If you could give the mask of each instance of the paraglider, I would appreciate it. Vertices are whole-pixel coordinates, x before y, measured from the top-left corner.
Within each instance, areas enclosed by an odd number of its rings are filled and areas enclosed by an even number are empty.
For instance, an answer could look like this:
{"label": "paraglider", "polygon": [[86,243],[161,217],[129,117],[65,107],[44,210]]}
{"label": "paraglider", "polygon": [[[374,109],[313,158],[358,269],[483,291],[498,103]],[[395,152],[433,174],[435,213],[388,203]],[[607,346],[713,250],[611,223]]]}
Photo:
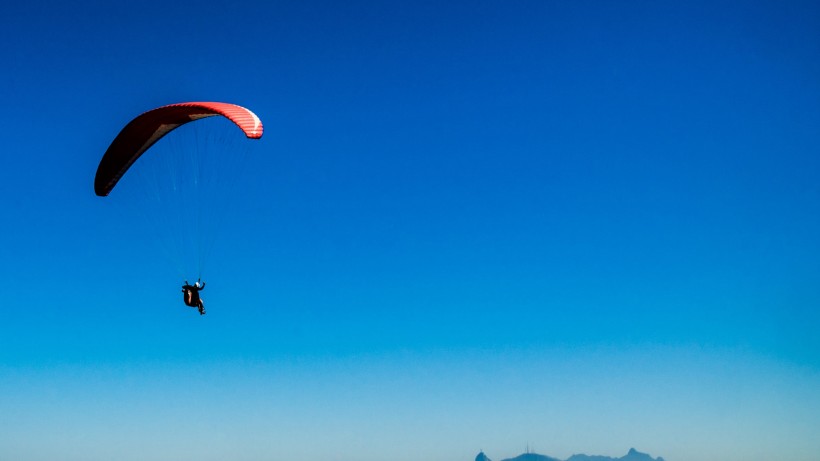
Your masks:
{"label": "paraglider", "polygon": [[[206,166],[196,162],[203,149],[203,139],[212,135],[210,125],[204,124],[206,132],[202,135],[197,134],[189,144],[183,144],[178,152],[167,153],[161,149],[157,154],[163,157],[156,176],[144,181],[146,187],[144,221],[157,221],[156,227],[170,227],[167,231],[158,228],[158,234],[167,233],[170,240],[165,247],[186,247],[178,261],[178,268],[181,275],[192,270],[189,260],[196,258],[200,277],[204,259],[214,239],[211,235],[203,236],[202,227],[219,225],[221,215],[209,220],[200,214],[210,208],[204,199],[222,192],[213,190],[219,182],[207,182],[204,174],[229,176],[227,164],[236,154],[222,147],[223,138],[236,142],[235,128],[228,128],[232,131],[217,140],[215,153],[210,154],[213,165]],[[98,165],[94,182],[96,196],[107,197],[130,169],[140,170],[152,162],[137,161],[156,144],[171,132],[192,122],[208,118],[223,118],[231,121],[226,125],[238,127],[248,139],[260,139],[263,133],[262,121],[251,111],[238,105],[218,102],[189,102],[162,106],[143,113],[125,125],[109,146]],[[198,280],[193,286],[186,282],[182,287],[185,305],[198,308],[200,315],[205,314],[204,304],[199,294],[206,284]],[[163,221],[162,211],[155,208],[156,203],[168,209],[167,216],[172,216]],[[175,161],[180,165],[176,169],[165,166]],[[189,233],[196,236],[188,238],[193,242],[183,241]],[[196,253],[195,257],[188,257],[190,253]],[[179,157],[170,160],[166,157]]]}
{"label": "paraglider", "polygon": [[186,305],[192,307],[196,307],[201,315],[205,315],[204,303],[199,295],[199,291],[203,290],[205,286],[205,283],[198,280],[194,285],[190,285],[186,280],[184,285],[182,287],[182,291],[184,295],[183,300]]}

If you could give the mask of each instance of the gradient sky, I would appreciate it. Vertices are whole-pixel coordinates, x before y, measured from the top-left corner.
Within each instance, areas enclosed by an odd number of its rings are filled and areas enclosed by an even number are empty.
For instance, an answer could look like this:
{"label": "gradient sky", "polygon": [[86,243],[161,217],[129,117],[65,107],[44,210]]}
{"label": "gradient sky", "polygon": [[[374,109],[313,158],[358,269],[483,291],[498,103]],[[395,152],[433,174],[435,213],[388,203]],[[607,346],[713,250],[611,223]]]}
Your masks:
{"label": "gradient sky", "polygon": [[[816,2],[539,1],[495,2],[142,2],[138,3],[34,1],[5,4],[0,19],[0,127],[5,139],[0,154],[0,453],[2,460],[470,460],[482,449],[495,460],[531,450],[563,458],[577,452],[621,456],[631,447],[669,460],[815,460],[820,454],[820,115],[820,9]],[[192,100],[228,101],[250,107],[264,120],[266,131],[243,178],[242,196],[227,213],[219,263],[209,267],[204,318],[180,303],[178,276],[153,249],[152,242],[92,193],[95,167],[114,136],[136,114],[159,105]]]}

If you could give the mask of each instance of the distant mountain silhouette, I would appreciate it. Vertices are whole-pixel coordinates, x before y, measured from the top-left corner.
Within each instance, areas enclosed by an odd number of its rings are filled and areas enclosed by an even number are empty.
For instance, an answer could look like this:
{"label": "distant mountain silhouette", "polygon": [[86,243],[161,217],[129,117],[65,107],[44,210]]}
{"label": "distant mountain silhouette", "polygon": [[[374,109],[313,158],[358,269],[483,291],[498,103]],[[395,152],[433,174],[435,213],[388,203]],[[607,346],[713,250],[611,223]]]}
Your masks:
{"label": "distant mountain silhouette", "polygon": [[[596,455],[574,454],[564,461],[665,461],[662,457],[653,458],[649,454],[643,453],[631,448],[627,454],[619,458],[615,458],[607,456]],[[559,459],[535,453],[525,453],[513,458],[505,459],[501,461],[562,461]],[[474,461],[492,461],[481,451]]]}
{"label": "distant mountain silhouette", "polygon": [[475,461],[491,461],[489,457],[486,456],[483,452],[484,451],[480,451],[480,453],[476,456]]}
{"label": "distant mountain silhouette", "polygon": [[592,456],[581,454],[577,454],[570,457],[565,461],[665,461],[662,457],[653,458],[648,454],[639,452],[632,447],[625,456],[619,458],[615,458],[604,456]]}
{"label": "distant mountain silhouette", "polygon": [[501,461],[561,461],[559,459],[539,454],[533,453],[525,453],[513,458],[506,459]]}

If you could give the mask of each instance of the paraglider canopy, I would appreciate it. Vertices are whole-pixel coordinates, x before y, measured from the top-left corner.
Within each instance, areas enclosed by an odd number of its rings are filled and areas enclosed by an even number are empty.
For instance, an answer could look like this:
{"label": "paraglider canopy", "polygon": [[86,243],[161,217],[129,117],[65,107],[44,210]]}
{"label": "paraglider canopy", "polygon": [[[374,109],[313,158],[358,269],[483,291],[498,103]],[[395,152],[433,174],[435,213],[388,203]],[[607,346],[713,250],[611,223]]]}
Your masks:
{"label": "paraglider canopy", "polygon": [[193,121],[212,116],[224,116],[238,126],[248,138],[255,139],[261,138],[264,130],[260,119],[250,110],[234,104],[215,102],[190,102],[167,105],[145,112],[134,119],[124,127],[111,144],[101,160],[97,170],[94,184],[96,196],[107,196],[116,185],[119,180],[137,159],[162,137],[180,126]]}

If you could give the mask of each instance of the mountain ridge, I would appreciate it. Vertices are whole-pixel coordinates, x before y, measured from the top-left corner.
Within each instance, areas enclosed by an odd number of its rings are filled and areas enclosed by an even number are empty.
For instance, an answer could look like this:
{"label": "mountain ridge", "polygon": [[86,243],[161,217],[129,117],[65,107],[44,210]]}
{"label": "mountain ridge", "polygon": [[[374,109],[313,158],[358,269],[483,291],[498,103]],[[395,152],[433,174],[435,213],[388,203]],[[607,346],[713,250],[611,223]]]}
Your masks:
{"label": "mountain ridge", "polygon": [[[505,458],[500,461],[666,461],[661,457],[654,458],[648,454],[640,452],[634,448],[630,448],[627,454],[618,458],[608,456],[598,455],[574,454],[565,460],[531,452],[525,453],[512,458]],[[492,461],[482,450],[476,457],[474,461]]]}

